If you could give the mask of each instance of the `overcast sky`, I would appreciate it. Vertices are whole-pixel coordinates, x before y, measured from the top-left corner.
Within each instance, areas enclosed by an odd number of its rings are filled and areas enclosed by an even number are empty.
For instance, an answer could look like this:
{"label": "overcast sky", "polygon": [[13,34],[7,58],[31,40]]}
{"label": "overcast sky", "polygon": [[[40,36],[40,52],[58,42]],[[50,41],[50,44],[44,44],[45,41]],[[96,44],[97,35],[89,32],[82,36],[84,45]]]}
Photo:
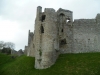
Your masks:
{"label": "overcast sky", "polygon": [[16,50],[23,49],[24,49],[24,46],[27,45],[28,39],[28,32],[29,28],[33,33],[34,29],[34,22],[36,15],[36,10],[37,6],[42,6],[43,9],[41,10],[44,10],[44,8],[55,8],[53,9],[58,10],[60,8],[67,9],[73,11],[73,17],[74,19],[87,18],[85,19],[91,18],[95,18],[98,12],[99,14],[100,12],[100,0],[0,0],[0,41],[11,42],[15,43],[15,48]]}

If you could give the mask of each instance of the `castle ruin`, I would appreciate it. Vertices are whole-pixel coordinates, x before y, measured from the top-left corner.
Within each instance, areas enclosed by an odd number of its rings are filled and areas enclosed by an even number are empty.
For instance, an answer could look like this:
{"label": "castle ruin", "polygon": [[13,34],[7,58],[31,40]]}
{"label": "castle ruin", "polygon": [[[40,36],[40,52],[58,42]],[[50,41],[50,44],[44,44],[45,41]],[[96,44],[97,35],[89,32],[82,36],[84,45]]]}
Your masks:
{"label": "castle ruin", "polygon": [[35,57],[35,68],[38,69],[44,69],[49,67],[54,64],[59,55],[59,54],[70,53],[78,53],[95,52],[100,52],[100,14],[97,14],[96,18],[92,19],[75,19],[73,22],[73,12],[69,10],[67,10],[60,8],[60,9],[56,11],[52,8],[45,8],[44,12],[42,12],[42,8],[43,7],[39,6],[37,7],[37,11],[35,23],[35,27],[34,34],[33,33],[29,31],[28,42],[28,46],[25,46],[25,49],[27,56],[31,56]]}

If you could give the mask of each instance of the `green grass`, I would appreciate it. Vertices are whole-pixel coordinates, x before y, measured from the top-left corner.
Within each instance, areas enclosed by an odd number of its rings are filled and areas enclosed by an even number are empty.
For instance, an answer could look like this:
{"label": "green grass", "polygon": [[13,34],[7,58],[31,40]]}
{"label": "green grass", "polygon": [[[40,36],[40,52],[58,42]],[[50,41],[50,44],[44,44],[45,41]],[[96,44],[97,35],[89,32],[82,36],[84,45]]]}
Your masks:
{"label": "green grass", "polygon": [[55,64],[49,68],[47,69],[42,70],[38,70],[34,68],[34,60],[36,60],[32,57],[29,57],[25,56],[17,57],[16,59],[12,59],[11,57],[6,55],[0,54],[0,75],[100,75],[100,53],[81,53],[79,54],[64,54],[60,55]]}
{"label": "green grass", "polygon": [[0,52],[0,69],[1,71],[1,67],[5,66],[5,65],[10,63],[11,62],[15,60],[10,58],[12,57],[10,55],[2,54]]}

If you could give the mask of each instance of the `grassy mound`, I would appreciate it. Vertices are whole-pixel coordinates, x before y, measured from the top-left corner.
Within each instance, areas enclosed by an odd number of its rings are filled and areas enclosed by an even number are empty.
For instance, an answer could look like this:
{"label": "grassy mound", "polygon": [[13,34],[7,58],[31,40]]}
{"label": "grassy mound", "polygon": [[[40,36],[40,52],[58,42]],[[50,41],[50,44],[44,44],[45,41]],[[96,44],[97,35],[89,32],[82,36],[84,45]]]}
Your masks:
{"label": "grassy mound", "polygon": [[1,68],[2,67],[9,63],[10,62],[14,61],[13,60],[10,55],[2,54],[0,52],[0,70]]}
{"label": "grassy mound", "polygon": [[[0,54],[0,75],[100,75],[100,53],[82,53],[78,54],[66,54],[60,55],[55,64],[49,68],[47,69],[42,70],[38,70],[34,68],[34,60],[36,60],[32,57],[30,57],[24,56],[18,57],[15,59],[13,59],[9,56]],[[5,62],[3,58],[7,59],[6,60],[6,62]]]}

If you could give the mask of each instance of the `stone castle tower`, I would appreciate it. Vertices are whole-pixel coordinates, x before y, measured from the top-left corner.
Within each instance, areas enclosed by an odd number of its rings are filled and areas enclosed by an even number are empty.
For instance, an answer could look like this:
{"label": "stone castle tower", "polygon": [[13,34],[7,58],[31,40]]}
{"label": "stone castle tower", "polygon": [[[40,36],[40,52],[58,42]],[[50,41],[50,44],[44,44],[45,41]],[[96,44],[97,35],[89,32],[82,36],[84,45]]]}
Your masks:
{"label": "stone castle tower", "polygon": [[34,55],[34,47],[33,43],[34,35],[32,31],[31,33],[29,29],[28,36],[28,46],[25,46],[24,54],[28,55],[26,56],[30,56],[34,57],[35,53]]}
{"label": "stone castle tower", "polygon": [[97,17],[94,19],[77,19],[73,21],[73,12],[71,11],[60,8],[59,10],[55,11],[54,9],[50,8],[45,8],[44,12],[42,12],[42,8],[43,7],[39,6],[37,7],[37,11],[35,23],[35,27],[34,36],[29,30],[29,35],[28,46],[25,47],[28,56],[32,56],[35,57],[35,68],[38,69],[44,69],[49,67],[54,64],[59,55],[59,54],[68,53],[72,53],[89,52],[100,52],[100,34],[100,14],[97,14]]}

